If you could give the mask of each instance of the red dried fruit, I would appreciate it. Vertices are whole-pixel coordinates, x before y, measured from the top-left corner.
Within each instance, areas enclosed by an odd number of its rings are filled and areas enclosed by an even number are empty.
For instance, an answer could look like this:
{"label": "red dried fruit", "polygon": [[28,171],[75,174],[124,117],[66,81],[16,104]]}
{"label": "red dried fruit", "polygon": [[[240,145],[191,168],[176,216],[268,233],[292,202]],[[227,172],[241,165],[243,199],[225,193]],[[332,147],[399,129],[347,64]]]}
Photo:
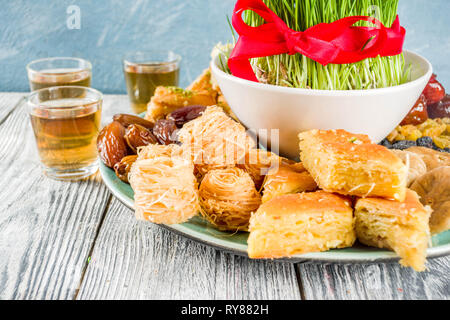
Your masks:
{"label": "red dried fruit", "polygon": [[118,121],[114,121],[103,128],[99,134],[97,138],[97,145],[98,153],[103,163],[108,167],[113,168],[115,164],[121,161],[121,159],[127,155],[127,145],[124,138],[125,129]]}
{"label": "red dried fruit", "polygon": [[401,123],[401,125],[416,125],[420,124],[424,122],[428,119],[427,104],[427,102],[424,94],[422,94],[416,103],[408,114]]}
{"label": "red dried fruit", "polygon": [[175,143],[177,142],[176,135],[177,127],[174,120],[169,119],[161,119],[157,120],[153,129],[153,133],[158,140],[160,144],[166,145],[170,144]]}
{"label": "red dried fruit", "polygon": [[439,102],[444,98],[445,94],[445,90],[441,83],[439,83],[436,79],[434,74],[422,93],[425,95],[426,99],[428,105],[434,104]]}
{"label": "red dried fruit", "polygon": [[428,106],[428,109],[429,117],[433,119],[450,117],[450,95],[446,95],[441,101],[435,104],[431,105]]}

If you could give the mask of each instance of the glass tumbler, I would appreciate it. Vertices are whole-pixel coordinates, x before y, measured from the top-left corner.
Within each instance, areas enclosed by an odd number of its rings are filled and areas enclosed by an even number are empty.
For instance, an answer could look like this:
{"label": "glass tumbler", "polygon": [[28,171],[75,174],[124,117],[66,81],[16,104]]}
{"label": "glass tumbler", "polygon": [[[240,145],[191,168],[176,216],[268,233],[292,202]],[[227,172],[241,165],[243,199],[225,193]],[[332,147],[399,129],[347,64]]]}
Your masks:
{"label": "glass tumbler", "polygon": [[102,94],[95,89],[77,86],[61,86],[42,89],[31,93],[25,100],[36,140],[40,160],[45,174],[51,178],[59,180],[75,180],[87,177],[95,173],[98,167],[96,141],[99,132],[101,120]]}
{"label": "glass tumbler", "polygon": [[33,61],[27,65],[27,70],[31,92],[32,91],[54,86],[77,86],[90,87],[92,74],[92,66],[90,62],[86,60],[78,58],[54,57],[56,58],[47,58]]}
{"label": "glass tumbler", "polygon": [[138,52],[134,52],[126,54],[123,60],[123,67],[125,80],[128,94],[133,111],[138,114],[147,111],[147,106],[155,91],[156,87],[161,86],[178,86],[179,78],[179,65],[181,57],[171,51],[158,51],[154,51]]}

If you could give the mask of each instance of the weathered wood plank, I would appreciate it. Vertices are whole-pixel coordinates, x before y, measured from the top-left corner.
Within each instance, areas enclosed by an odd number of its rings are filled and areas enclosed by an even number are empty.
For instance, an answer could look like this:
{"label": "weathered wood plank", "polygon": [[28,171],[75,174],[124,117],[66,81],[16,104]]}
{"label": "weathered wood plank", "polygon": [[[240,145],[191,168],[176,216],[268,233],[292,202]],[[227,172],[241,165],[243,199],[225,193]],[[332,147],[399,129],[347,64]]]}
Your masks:
{"label": "weathered wood plank", "polygon": [[4,121],[14,108],[19,106],[22,97],[23,97],[28,93],[8,93],[0,92],[0,124]]}
{"label": "weathered wood plank", "polygon": [[450,256],[436,259],[429,260],[427,272],[418,273],[410,268],[404,268],[396,263],[370,264],[365,265],[313,264],[302,264],[298,266],[303,292],[306,299],[317,300],[355,300],[359,299],[366,300],[379,300],[386,299],[390,300],[433,299],[450,299]]}
{"label": "weathered wood plank", "polygon": [[150,223],[137,221],[134,217],[133,212],[114,199],[108,211],[93,250],[90,262],[77,298],[82,299],[299,299],[299,291],[293,265],[268,262],[259,262],[221,252],[187,239]]}
{"label": "weathered wood plank", "polygon": [[227,300],[266,299],[272,299],[279,300],[292,299],[296,300],[301,299],[296,275],[293,263],[283,262],[257,261],[244,257],[218,251],[216,263],[216,291],[215,298]]}
{"label": "weathered wood plank", "polygon": [[[0,126],[0,170],[2,174],[0,182],[0,299],[70,299],[74,297],[86,265],[86,261],[99,226],[100,221],[110,195],[98,176],[76,183],[53,181],[43,175],[38,161],[33,134],[25,108],[21,106],[12,112]],[[17,101],[17,95],[11,95],[9,106]],[[4,100],[8,102],[8,94]]]}

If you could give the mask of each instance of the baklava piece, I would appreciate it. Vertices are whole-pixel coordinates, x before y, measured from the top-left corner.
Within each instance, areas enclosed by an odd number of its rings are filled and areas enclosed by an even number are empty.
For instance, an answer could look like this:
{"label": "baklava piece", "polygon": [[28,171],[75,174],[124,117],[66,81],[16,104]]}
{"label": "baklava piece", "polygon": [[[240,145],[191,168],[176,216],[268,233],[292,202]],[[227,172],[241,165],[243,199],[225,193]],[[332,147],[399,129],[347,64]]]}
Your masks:
{"label": "baklava piece", "polygon": [[304,168],[301,163],[295,164],[287,164],[281,163],[279,167],[272,168],[266,176],[263,186],[263,193],[262,202],[264,203],[278,196],[283,195],[297,193],[314,191],[317,190],[317,184],[310,174]]}
{"label": "baklava piece", "polygon": [[356,232],[358,240],[365,245],[393,250],[401,257],[400,263],[404,266],[409,266],[418,271],[425,271],[426,252],[428,245],[430,235],[429,224],[428,226],[431,210],[429,207],[424,207],[420,202],[417,194],[413,191],[407,189],[405,201],[401,202],[377,198],[367,198],[357,200],[355,208],[356,224]]}
{"label": "baklava piece", "polygon": [[273,258],[288,257],[298,254],[325,251],[335,248],[351,247],[355,240],[353,211],[350,200],[345,197],[321,191],[316,192],[285,195],[274,198],[260,206],[250,219],[250,234],[248,240],[248,254],[250,258]]}
{"label": "baklava piece", "polygon": [[315,180],[321,189],[331,192],[362,197],[375,196],[403,201],[405,197],[408,170],[401,160],[385,147],[372,143],[367,135],[353,134],[343,130],[312,130],[299,134],[300,142],[300,156],[303,164]]}
{"label": "baklava piece", "polygon": [[186,90],[176,87],[168,87],[160,86],[156,88],[154,95],[148,105],[145,118],[153,123],[160,119],[165,118],[165,116],[174,111],[183,107],[194,105],[209,106],[216,104],[216,96],[207,90],[197,91]]}

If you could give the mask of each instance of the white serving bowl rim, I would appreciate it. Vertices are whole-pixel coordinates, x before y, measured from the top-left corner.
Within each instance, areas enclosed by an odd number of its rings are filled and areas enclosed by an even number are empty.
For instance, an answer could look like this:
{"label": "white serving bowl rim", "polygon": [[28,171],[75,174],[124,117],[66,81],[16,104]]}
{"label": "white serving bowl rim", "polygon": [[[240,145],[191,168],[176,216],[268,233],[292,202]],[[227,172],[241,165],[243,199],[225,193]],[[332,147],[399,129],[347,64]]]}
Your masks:
{"label": "white serving bowl rim", "polygon": [[427,69],[424,75],[421,76],[414,80],[395,86],[381,88],[357,90],[321,90],[317,89],[295,88],[261,83],[259,82],[255,82],[240,78],[225,72],[217,65],[220,54],[216,55],[211,62],[211,68],[214,69],[214,72],[221,73],[223,77],[247,86],[253,87],[258,89],[262,89],[275,92],[295,94],[302,94],[314,96],[359,96],[363,94],[366,95],[376,95],[398,89],[406,89],[410,87],[414,87],[416,82],[420,82],[425,77],[431,78],[433,71],[431,63],[424,57],[416,53],[404,49],[404,54],[414,56],[422,60],[427,65]]}

